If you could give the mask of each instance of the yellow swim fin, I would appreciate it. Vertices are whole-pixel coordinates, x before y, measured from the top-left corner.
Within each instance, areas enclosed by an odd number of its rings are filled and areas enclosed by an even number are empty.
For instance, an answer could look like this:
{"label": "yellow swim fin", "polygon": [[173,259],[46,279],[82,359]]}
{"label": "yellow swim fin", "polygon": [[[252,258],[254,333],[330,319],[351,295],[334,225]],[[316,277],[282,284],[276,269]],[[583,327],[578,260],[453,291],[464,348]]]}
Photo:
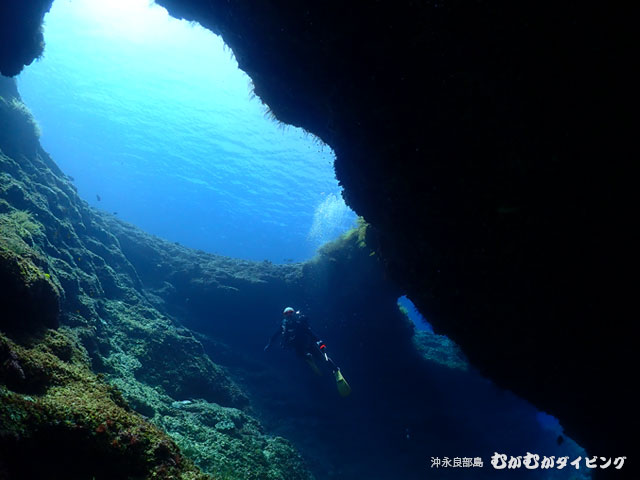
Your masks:
{"label": "yellow swim fin", "polygon": [[338,391],[341,396],[344,397],[348,396],[351,392],[351,388],[343,376],[339,369],[335,373],[335,377]]}

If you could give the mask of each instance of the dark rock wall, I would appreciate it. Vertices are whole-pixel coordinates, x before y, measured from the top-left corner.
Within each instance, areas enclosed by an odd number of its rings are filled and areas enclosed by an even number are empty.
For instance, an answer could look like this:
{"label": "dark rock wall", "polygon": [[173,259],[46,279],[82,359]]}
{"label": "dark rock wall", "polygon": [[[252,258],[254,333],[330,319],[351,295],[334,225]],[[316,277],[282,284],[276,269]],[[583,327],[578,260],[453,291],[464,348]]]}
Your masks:
{"label": "dark rock wall", "polygon": [[372,3],[256,1],[244,2],[160,0],[174,16],[196,20],[221,35],[234,52],[241,67],[252,77],[256,92],[280,120],[307,128],[331,145],[337,153],[336,170],[348,203],[378,230],[378,252],[388,272],[439,330],[458,342],[475,366],[499,383],[561,418],[569,431],[594,454],[620,455],[629,450],[624,441],[627,419],[636,401],[629,382],[632,348],[628,332],[630,291],[621,274],[635,258],[630,240],[631,188],[625,171],[630,142],[628,127],[632,33],[628,13],[618,6],[569,2],[376,2]]}
{"label": "dark rock wall", "polygon": [[44,40],[41,27],[45,13],[49,11],[53,0],[32,0],[25,2],[7,1],[0,3],[0,74],[7,76],[17,75],[25,65],[31,64],[34,59],[42,55],[44,47]]}

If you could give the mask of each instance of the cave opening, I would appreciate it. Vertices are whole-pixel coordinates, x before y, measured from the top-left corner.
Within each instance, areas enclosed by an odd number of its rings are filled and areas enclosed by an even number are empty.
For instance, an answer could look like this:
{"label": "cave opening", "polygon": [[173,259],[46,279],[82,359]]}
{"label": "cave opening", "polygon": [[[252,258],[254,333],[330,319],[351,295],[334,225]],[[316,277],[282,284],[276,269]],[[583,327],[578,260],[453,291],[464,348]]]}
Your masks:
{"label": "cave opening", "polygon": [[304,130],[279,123],[251,90],[252,84],[220,37],[197,24],[172,18],[163,7],[145,0],[106,2],[78,0],[71,2],[56,1],[45,18],[44,29],[47,46],[43,58],[24,70],[18,78],[19,91],[40,125],[42,145],[73,180],[83,198],[93,206],[132,223],[163,238],[212,253],[251,260],[289,263],[310,259],[318,247],[353,226],[356,216],[345,204],[333,168],[334,154],[332,149]]}
{"label": "cave opening", "polygon": [[417,330],[421,331],[425,331],[433,333],[433,328],[426,318],[422,315],[412,301],[405,295],[398,298],[398,305],[401,311],[410,319]]}

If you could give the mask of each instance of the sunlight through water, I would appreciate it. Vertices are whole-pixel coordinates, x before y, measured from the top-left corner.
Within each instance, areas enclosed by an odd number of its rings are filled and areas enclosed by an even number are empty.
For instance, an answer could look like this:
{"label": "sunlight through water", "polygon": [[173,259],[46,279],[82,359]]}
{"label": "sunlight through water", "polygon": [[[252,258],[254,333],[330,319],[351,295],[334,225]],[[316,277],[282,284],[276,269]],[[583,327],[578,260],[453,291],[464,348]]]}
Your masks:
{"label": "sunlight through water", "polygon": [[161,237],[210,252],[254,260],[268,259],[279,264],[285,259],[302,260],[312,257],[320,241],[330,240],[352,225],[356,215],[344,204],[333,168],[334,152],[315,137],[295,127],[284,127],[267,117],[267,108],[251,94],[251,83],[220,38],[196,24],[170,17],[164,8],[141,0],[99,2],[94,0],[57,0],[45,20],[45,57],[24,70],[17,81],[21,94],[42,128],[42,144],[66,174],[73,178],[81,196],[91,205],[117,216]]}

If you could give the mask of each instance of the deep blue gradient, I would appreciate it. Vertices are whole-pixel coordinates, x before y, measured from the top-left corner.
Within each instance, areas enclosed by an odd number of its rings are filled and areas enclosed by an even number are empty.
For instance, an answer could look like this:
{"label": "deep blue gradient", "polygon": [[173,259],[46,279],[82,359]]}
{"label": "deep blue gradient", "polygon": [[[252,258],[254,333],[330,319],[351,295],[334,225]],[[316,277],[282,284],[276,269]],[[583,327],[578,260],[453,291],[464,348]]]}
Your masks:
{"label": "deep blue gradient", "polygon": [[405,308],[407,312],[409,319],[412,321],[416,328],[416,330],[424,330],[433,333],[433,329],[430,323],[422,315],[418,310],[410,299],[406,296],[402,296],[398,298],[398,305]]}
{"label": "deep blue gradient", "polygon": [[219,37],[199,26],[169,17],[164,9],[145,0],[109,1],[87,0],[57,1],[45,20],[45,58],[25,69],[17,81],[22,96],[41,126],[43,146],[66,173],[72,176],[81,196],[92,205],[117,215],[153,234],[205,251],[253,260],[298,261],[310,258],[320,244],[333,238],[353,224],[356,216],[344,205],[333,169],[333,150],[298,128],[282,126],[266,116],[267,108],[256,98],[251,98],[251,84]]}

